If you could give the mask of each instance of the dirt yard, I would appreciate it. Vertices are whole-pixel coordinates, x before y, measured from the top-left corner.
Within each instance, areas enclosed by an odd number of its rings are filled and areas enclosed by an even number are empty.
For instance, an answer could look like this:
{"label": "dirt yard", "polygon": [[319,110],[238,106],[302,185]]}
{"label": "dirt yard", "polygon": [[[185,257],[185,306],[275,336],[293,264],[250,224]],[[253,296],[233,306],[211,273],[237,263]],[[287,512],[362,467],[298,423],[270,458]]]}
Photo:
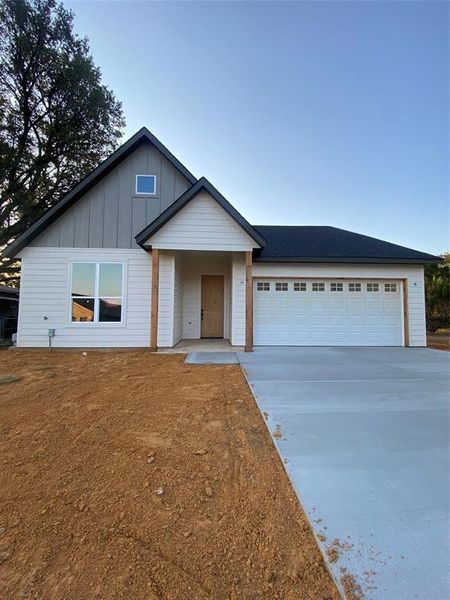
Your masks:
{"label": "dirt yard", "polygon": [[0,597],[4,600],[172,599],[177,600],[227,599],[338,600],[338,594],[326,570],[314,539],[238,366],[185,366],[181,355],[154,355],[144,352],[87,352],[7,351],[0,354]]}
{"label": "dirt yard", "polygon": [[433,334],[427,333],[427,347],[440,350],[450,351],[450,336],[447,334]]}

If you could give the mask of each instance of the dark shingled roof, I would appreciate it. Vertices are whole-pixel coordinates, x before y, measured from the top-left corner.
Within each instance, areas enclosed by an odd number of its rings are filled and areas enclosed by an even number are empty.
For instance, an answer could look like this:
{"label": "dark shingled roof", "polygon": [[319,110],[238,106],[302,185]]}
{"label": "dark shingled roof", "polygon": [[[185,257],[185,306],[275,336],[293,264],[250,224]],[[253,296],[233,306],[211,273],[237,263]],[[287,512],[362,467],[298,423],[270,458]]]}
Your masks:
{"label": "dark shingled roof", "polygon": [[266,239],[266,246],[255,256],[254,261],[283,262],[334,262],[369,263],[408,263],[417,264],[442,262],[441,258],[364,235],[359,234],[329,226],[280,226],[254,225],[255,229]]}

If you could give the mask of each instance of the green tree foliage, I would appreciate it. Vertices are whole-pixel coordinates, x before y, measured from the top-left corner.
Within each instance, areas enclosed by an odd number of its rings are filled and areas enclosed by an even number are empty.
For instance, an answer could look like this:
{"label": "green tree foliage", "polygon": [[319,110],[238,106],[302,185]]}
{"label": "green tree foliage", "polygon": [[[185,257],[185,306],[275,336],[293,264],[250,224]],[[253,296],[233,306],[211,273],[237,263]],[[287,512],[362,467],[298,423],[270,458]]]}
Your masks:
{"label": "green tree foliage", "polygon": [[427,329],[433,332],[440,328],[450,328],[450,254],[442,254],[444,262],[437,265],[426,265],[425,270],[426,306]]}
{"label": "green tree foliage", "polygon": [[[73,31],[73,14],[54,0],[0,0],[0,248],[4,248],[26,229],[114,150],[117,146],[125,124],[121,105],[109,88],[102,84],[100,71],[93,61],[87,40],[79,37]],[[5,258],[0,263],[0,282],[17,283],[18,265]]]}

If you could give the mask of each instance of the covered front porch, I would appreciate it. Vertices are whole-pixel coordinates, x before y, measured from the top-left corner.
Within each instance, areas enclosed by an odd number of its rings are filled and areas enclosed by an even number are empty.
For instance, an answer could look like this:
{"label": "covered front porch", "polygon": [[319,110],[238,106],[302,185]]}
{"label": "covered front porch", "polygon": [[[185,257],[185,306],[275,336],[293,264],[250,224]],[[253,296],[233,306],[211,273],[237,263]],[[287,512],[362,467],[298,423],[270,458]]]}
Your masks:
{"label": "covered front porch", "polygon": [[207,180],[201,178],[140,233],[136,237],[136,242],[145,250],[151,253],[152,274],[150,347],[154,350],[173,347],[182,340],[209,339],[228,339],[233,346],[245,346],[245,351],[251,351],[253,344],[253,312],[252,261],[253,251],[264,246],[265,240],[228,202]]}
{"label": "covered front porch", "polygon": [[251,351],[253,343],[252,334],[252,252],[177,250],[164,250],[153,248],[151,252],[152,270],[151,332],[150,346],[154,350],[166,350],[182,352],[199,351],[225,351],[227,347],[231,351],[242,350]]}

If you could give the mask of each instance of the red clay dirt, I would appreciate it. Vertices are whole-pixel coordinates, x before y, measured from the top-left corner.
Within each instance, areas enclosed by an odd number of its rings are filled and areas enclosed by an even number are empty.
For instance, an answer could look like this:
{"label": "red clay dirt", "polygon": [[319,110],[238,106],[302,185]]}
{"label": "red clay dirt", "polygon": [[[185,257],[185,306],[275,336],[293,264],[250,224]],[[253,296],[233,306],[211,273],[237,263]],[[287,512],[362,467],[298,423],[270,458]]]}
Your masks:
{"label": "red clay dirt", "polygon": [[302,512],[239,367],[184,365],[184,355],[153,355],[146,352],[81,352],[11,351],[0,355],[0,376],[13,375],[19,379],[0,384],[0,597],[4,600],[23,598],[54,600],[124,599],[201,600],[205,599],[336,600],[340,597],[325,567],[307,520]]}

